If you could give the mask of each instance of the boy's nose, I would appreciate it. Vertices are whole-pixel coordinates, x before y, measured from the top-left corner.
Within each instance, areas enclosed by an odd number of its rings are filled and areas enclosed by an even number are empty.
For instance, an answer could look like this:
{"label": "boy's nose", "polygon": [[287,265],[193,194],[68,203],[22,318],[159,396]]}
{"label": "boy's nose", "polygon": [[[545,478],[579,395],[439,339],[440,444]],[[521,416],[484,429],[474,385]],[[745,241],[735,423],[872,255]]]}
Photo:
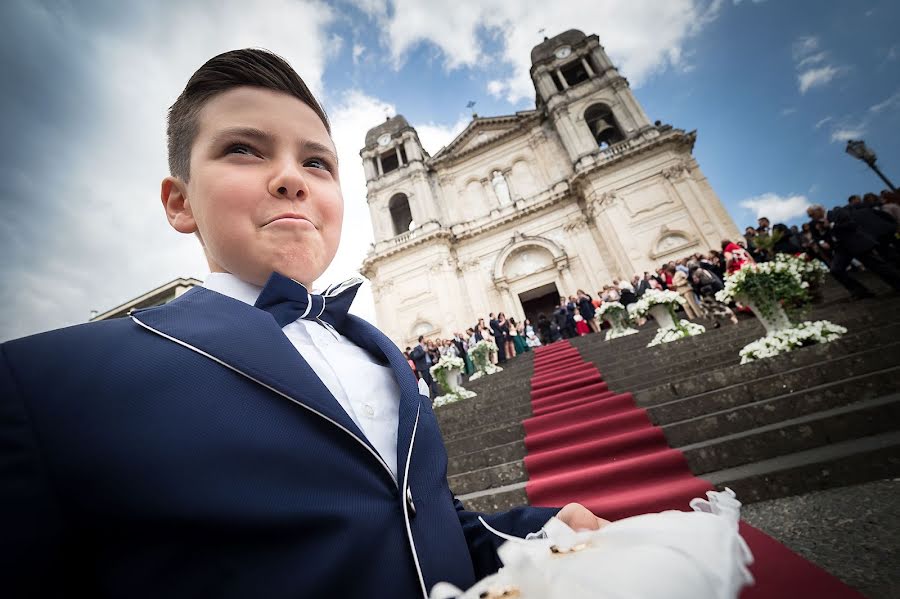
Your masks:
{"label": "boy's nose", "polygon": [[271,180],[269,186],[269,190],[272,195],[289,199],[305,199],[309,194],[308,187],[303,176],[297,171],[292,172],[286,169]]}

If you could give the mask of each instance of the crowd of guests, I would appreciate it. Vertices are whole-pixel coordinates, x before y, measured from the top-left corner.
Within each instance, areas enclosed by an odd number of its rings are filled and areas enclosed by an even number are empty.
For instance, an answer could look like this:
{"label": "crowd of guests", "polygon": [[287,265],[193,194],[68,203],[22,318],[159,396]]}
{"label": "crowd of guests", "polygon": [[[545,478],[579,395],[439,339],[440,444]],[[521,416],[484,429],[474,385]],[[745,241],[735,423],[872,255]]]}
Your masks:
{"label": "crowd of guests", "polygon": [[746,227],[743,239],[721,241],[721,248],[664,263],[654,270],[634,274],[631,280],[616,278],[593,296],[580,289],[570,297],[561,297],[552,314],[540,313],[535,324],[526,319],[521,323],[501,312],[478,320],[476,325],[447,339],[427,340],[420,336],[418,346],[406,348],[405,354],[414,372],[427,383],[434,396],[440,393],[428,369],[446,355],[464,360],[464,375],[471,375],[475,369],[467,351],[481,339],[493,340],[498,350],[490,356],[493,363],[502,364],[534,347],[564,339],[600,332],[605,324],[596,314],[604,302],[619,302],[628,309],[649,289],[672,290],[684,297],[684,317],[689,320],[710,319],[717,328],[724,319],[737,325],[736,311],[748,311],[738,306],[724,304],[715,298],[715,293],[724,288],[724,278],[747,264],[773,260],[777,254],[805,255],[810,259],[823,261],[837,281],[844,285],[854,298],[870,297],[872,293],[851,274],[855,270],[870,270],[895,290],[900,290],[900,193],[885,190],[878,194],[851,195],[846,204],[826,210],[822,205],[811,205],[808,210],[809,222],[789,227],[781,223],[771,224],[767,217],[759,217],[756,227]]}

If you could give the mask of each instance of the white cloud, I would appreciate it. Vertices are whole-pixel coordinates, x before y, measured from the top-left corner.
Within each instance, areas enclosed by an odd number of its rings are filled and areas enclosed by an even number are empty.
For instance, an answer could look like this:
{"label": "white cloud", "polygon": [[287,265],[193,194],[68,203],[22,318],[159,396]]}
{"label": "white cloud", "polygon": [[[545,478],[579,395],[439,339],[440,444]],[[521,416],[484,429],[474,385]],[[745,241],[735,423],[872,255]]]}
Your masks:
{"label": "white cloud", "polygon": [[354,44],[352,51],[352,57],[354,64],[357,64],[362,56],[366,50],[365,46],[361,44]]}
{"label": "white cloud", "polygon": [[799,88],[801,93],[805,93],[811,88],[824,86],[837,76],[841,71],[837,68],[830,65],[822,67],[810,69],[799,74],[798,77]]}
{"label": "white cloud", "polygon": [[[0,317],[0,336],[8,338],[86,321],[91,309],[106,310],[180,276],[204,277],[207,267],[196,238],[175,233],[167,224],[159,199],[159,183],[168,172],[165,143],[165,114],[193,71],[215,54],[241,47],[265,47],[282,55],[295,67],[313,91],[322,96],[322,77],[329,49],[339,43],[326,32],[335,15],[329,5],[313,0],[273,0],[247,11],[246,3],[234,0],[179,5],[177,19],[167,19],[165,29],[159,26],[161,16],[150,6],[134,5],[140,13],[127,21],[133,26],[97,30],[96,20],[72,10],[47,21],[64,23],[69,35],[83,43],[78,49],[95,78],[96,103],[90,107],[91,133],[83,137],[50,136],[41,142],[56,153],[73,154],[77,159],[57,164],[35,188],[65,190],[50,195],[49,215],[58,223],[51,236],[36,222],[14,229],[15,239],[5,239],[4,247],[25,245],[32,248],[23,261],[8,270],[3,286],[15,290]],[[291,28],[273,29],[272,23],[291,23]]]}
{"label": "white cloud", "polygon": [[756,218],[765,217],[769,218],[772,223],[786,222],[794,218],[800,217],[806,214],[806,210],[811,204],[805,195],[795,195],[781,196],[776,193],[771,192],[742,200],[740,206],[752,212]]}
{"label": "white cloud", "polygon": [[780,111],[781,116],[789,116],[797,112],[797,111],[796,107],[786,107]]}
{"label": "white cloud", "polygon": [[863,125],[856,126],[840,126],[833,129],[830,138],[832,142],[842,142],[863,137],[865,133],[865,129]]}
{"label": "white cloud", "polygon": [[807,56],[799,61],[796,65],[798,69],[802,69],[809,66],[823,62],[827,56],[827,52],[820,52]]}
{"label": "white cloud", "polygon": [[461,115],[455,123],[451,125],[445,125],[430,123],[414,125],[423,147],[432,155],[436,154],[439,150],[450,142],[465,129],[471,119],[465,115]]}
{"label": "white cloud", "polygon": [[804,36],[795,41],[792,48],[794,60],[799,61],[818,50],[820,44],[819,39],[815,36]]}
{"label": "white cloud", "polygon": [[498,80],[490,80],[487,85],[487,90],[490,95],[496,98],[501,98],[506,90],[507,90],[508,86],[505,82]]}
{"label": "white cloud", "polygon": [[827,116],[818,121],[815,125],[815,129],[819,129],[825,125],[833,120],[833,117],[829,116]]}
{"label": "white cloud", "polygon": [[812,88],[825,86],[836,77],[847,71],[847,67],[839,67],[828,61],[828,52],[820,50],[820,39],[815,36],[807,36],[796,39],[792,47],[792,54],[798,74],[797,78],[800,92],[804,94]]}
{"label": "white cloud", "polygon": [[492,86],[495,93],[503,86],[508,100],[514,103],[533,96],[534,90],[529,74],[531,49],[543,40],[537,31],[544,29],[549,37],[577,25],[587,34],[596,33],[614,61],[634,86],[638,86],[656,72],[670,67],[683,68],[684,48],[688,40],[716,17],[723,0],[672,0],[662,3],[651,0],[636,0],[626,3],[613,0],[579,0],[558,4],[549,12],[543,0],[523,0],[516,2],[501,0],[460,0],[450,3],[443,0],[395,0],[392,11],[382,10],[380,3],[369,12],[378,19],[394,65],[398,67],[419,43],[429,42],[441,50],[446,68],[452,69],[464,66],[484,66],[497,58],[485,55],[484,34],[492,35],[500,45],[499,59],[510,68],[510,75]]}
{"label": "white cloud", "polygon": [[869,112],[875,114],[900,107],[900,90],[883,101],[874,105],[869,108]]}

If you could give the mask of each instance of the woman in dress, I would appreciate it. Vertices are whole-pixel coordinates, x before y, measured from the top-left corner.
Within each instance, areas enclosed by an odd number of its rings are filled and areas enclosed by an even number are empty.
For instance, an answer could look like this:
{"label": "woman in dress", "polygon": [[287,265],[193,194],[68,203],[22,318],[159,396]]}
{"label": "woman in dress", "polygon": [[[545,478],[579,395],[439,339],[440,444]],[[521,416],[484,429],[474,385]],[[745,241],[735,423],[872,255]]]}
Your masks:
{"label": "woman in dress", "polygon": [[524,334],[527,345],[532,348],[541,346],[541,341],[537,335],[532,324],[530,320],[526,318],[524,322]]}
{"label": "woman in dress", "polygon": [[510,330],[509,322],[506,318],[504,313],[498,313],[498,321],[499,327],[502,333],[502,339],[498,339],[498,343],[504,343],[505,353],[507,360],[516,356],[515,348]]}
{"label": "woman in dress", "polygon": [[670,271],[672,275],[673,285],[674,290],[685,299],[684,311],[689,321],[702,316],[702,312],[695,295],[693,287],[688,276],[683,270],[679,270],[670,267]]}
{"label": "woman in dress", "polygon": [[517,324],[514,318],[510,317],[509,321],[510,333],[515,351],[516,355],[521,354],[531,350],[528,346],[524,337],[524,332],[521,325]]}
{"label": "woman in dress", "polygon": [[[497,344],[498,340],[495,339],[492,331],[485,323],[483,318],[479,318],[478,324],[476,328],[476,339],[478,336],[482,340],[490,341]],[[490,359],[492,364],[496,365],[498,362],[498,352],[495,350],[490,352]]]}
{"label": "woman in dress", "polygon": [[475,370],[474,364],[468,354],[469,349],[477,341],[475,338],[475,331],[471,328],[467,328],[462,339],[464,347],[466,351],[463,356],[464,364],[465,362],[465,372],[467,376],[474,374]]}
{"label": "woman in dress", "polygon": [[726,263],[726,274],[732,274],[736,272],[746,263],[755,264],[754,260],[748,251],[737,244],[728,240],[722,240],[723,255]]}
{"label": "woman in dress", "polygon": [[599,332],[599,327],[597,322],[595,319],[595,310],[591,296],[584,291],[580,289],[577,292],[577,303],[579,311],[592,332]]}

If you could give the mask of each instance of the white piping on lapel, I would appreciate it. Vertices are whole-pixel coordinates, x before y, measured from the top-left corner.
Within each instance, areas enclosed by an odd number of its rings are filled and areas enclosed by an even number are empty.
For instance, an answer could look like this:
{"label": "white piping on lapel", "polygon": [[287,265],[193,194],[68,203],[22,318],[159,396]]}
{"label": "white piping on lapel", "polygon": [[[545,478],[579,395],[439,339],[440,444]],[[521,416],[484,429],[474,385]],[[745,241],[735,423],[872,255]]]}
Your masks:
{"label": "white piping on lapel", "polygon": [[[198,353],[264,387],[330,422],[345,432],[374,456],[384,468],[399,488],[399,483],[396,477],[384,460],[379,454],[343,425],[311,407],[280,391],[268,385],[235,367],[204,351],[180,340],[155,329],[142,322],[133,315],[131,319],[144,328],[167,339]],[[418,411],[417,413],[416,425],[418,421]],[[407,472],[409,463],[407,460]],[[415,435],[415,426],[413,433]],[[411,442],[410,453],[412,448]]]}
{"label": "white piping on lapel", "polygon": [[404,519],[418,577],[420,583],[424,598],[428,599],[428,594],[419,562],[411,529],[408,512],[408,503],[406,500],[406,494],[409,487],[409,471],[411,459],[421,408],[421,402],[417,406],[417,413],[411,437],[403,478],[405,488],[401,490],[401,500],[403,505]]}

